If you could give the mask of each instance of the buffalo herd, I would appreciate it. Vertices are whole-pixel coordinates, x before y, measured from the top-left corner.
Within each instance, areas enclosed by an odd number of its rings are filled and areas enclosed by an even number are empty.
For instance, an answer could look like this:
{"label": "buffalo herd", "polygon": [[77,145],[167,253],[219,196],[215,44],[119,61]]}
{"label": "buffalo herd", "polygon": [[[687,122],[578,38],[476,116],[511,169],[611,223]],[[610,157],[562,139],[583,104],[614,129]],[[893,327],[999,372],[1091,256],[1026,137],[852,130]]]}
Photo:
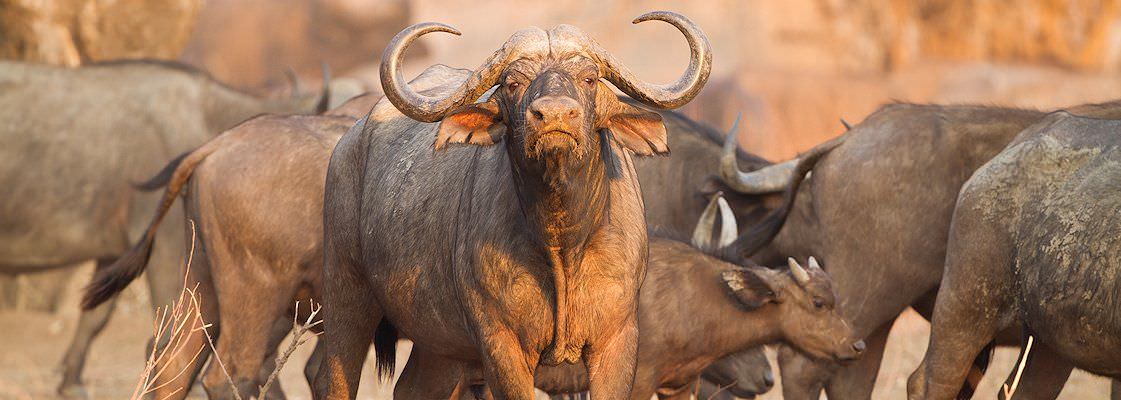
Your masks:
{"label": "buffalo herd", "polygon": [[738,148],[735,126],[726,134],[670,110],[694,100],[709,78],[714,55],[704,31],[683,15],[660,11],[641,15],[632,22],[661,21],[677,29],[688,44],[690,62],[677,80],[666,84],[647,83],[580,29],[569,25],[518,30],[473,71],[434,64],[408,82],[400,64],[409,45],[426,33],[460,33],[444,23],[419,23],[400,32],[386,46],[380,71],[383,96],[366,93],[328,110],[327,91],[264,101],[219,83],[203,72],[165,61],[98,62],[74,70],[0,61],[0,184],[10,195],[0,197],[0,273],[31,272],[94,259],[97,270],[85,293],[79,328],[61,364],[61,395],[86,396],[80,377],[91,342],[105,325],[118,293],[145,271],[154,307],[174,302],[184,285],[194,288],[205,327],[182,332],[184,350],[156,359],[157,369],[183,372],[157,376],[152,397],[183,399],[199,376],[210,399],[285,398],[279,385],[265,386],[292,321],[312,312],[292,304],[322,303],[321,335],[303,372],[317,399],[354,399],[371,345],[379,377],[393,376],[399,339],[413,344],[392,394],[401,399],[534,399],[537,389],[557,398],[666,399],[754,397],[776,384],[762,345],[776,344],[784,399],[869,399],[892,322],[909,307],[933,322],[925,357],[908,381],[909,399],[946,399],[971,397],[995,346],[1021,347],[1015,398],[1056,398],[1073,368],[1121,379],[1121,102],[1076,106],[1052,112],[986,106],[890,104],[794,159],[774,164]]}

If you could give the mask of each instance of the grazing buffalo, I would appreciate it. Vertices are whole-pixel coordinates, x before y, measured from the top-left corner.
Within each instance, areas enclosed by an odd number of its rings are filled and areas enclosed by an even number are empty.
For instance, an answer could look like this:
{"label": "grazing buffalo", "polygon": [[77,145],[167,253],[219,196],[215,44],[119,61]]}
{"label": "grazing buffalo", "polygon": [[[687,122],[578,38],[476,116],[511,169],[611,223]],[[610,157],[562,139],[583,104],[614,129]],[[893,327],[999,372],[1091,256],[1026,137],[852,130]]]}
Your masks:
{"label": "grazing buffalo", "polygon": [[[139,237],[157,201],[155,196],[134,191],[131,186],[179,154],[198,146],[216,134],[251,116],[267,112],[312,112],[325,96],[305,96],[273,101],[254,98],[215,81],[203,73],[178,64],[150,61],[104,62],[74,69],[12,62],[0,62],[0,159],[0,183],[7,192],[0,200],[0,273],[19,273],[60,267],[96,259],[99,271],[112,263]],[[82,314],[75,337],[62,361],[63,377],[59,392],[70,395],[82,395],[80,376],[91,341],[105,325],[113,307],[112,301]],[[159,263],[166,265],[150,276],[151,297],[156,305],[172,301],[179,289],[178,266],[183,254],[181,218],[158,233],[168,238],[154,252]]]}
{"label": "grazing buffalo", "polygon": [[[851,336],[851,329],[837,314],[834,307],[836,301],[828,277],[811,257],[808,269],[802,267],[792,259],[788,260],[789,269],[780,270],[757,267],[742,268],[705,254],[701,249],[716,247],[732,242],[736,232],[734,223],[723,225],[717,246],[706,243],[711,235],[716,206],[719,201],[722,216],[731,220],[732,212],[718,194],[707,209],[693,236],[692,246],[679,241],[658,237],[651,239],[648,274],[640,293],[639,321],[640,329],[638,368],[631,399],[645,400],[656,394],[662,399],[689,399],[702,370],[719,358],[735,352],[781,341],[809,354],[831,360],[853,360],[864,350],[863,342]],[[579,392],[587,389],[586,369],[579,365],[540,368],[534,380],[539,388],[554,394]]]}
{"label": "grazing buffalo", "polygon": [[949,399],[955,395],[973,358],[1002,329],[1015,326],[1034,338],[1017,394],[1048,400],[1057,397],[1073,367],[1115,378],[1121,378],[1121,254],[1121,223],[1116,216],[1121,204],[1121,121],[1082,117],[1060,110],[1024,131],[1003,151],[977,171],[961,189],[952,222],[944,273],[936,303],[930,343],[924,360],[909,382],[909,396],[915,399]]}
{"label": "grazing buffalo", "polygon": [[[822,158],[802,186],[794,204],[782,218],[767,218],[759,227],[744,234],[737,247],[759,264],[774,264],[788,255],[797,257],[820,256],[834,280],[843,316],[852,321],[855,332],[869,343],[867,353],[861,361],[845,367],[826,361],[808,359],[797,352],[781,349],[779,358],[785,399],[817,399],[823,387],[831,399],[869,399],[889,329],[900,312],[936,291],[942,275],[951,218],[959,189],[969,176],[1006,146],[1021,130],[1042,118],[1042,112],[991,107],[894,104],[882,108],[844,134],[844,142]],[[786,188],[798,159],[747,173],[737,170],[734,158],[728,158],[722,175],[726,184],[741,194],[762,196]]]}
{"label": "grazing buffalo", "polygon": [[[678,27],[690,44],[691,58],[687,72],[675,82],[664,86],[643,83],[606,51],[573,26],[561,25],[546,31],[534,27],[517,32],[461,85],[451,85],[423,95],[406,86],[399,70],[400,57],[409,43],[429,31],[458,32],[442,24],[426,23],[407,28],[390,42],[383,57],[381,76],[385,96],[401,113],[376,113],[343,136],[333,154],[328,172],[324,205],[324,256],[325,355],[316,379],[316,397],[335,399],[355,396],[363,359],[373,336],[381,371],[390,371],[397,335],[414,340],[414,349],[438,358],[444,366],[479,369],[498,398],[533,399],[533,374],[538,365],[584,362],[589,370],[589,386],[593,397],[629,398],[637,351],[637,291],[645,271],[647,252],[646,225],[632,157],[668,153],[661,115],[619,101],[602,78],[645,105],[674,109],[692,99],[707,80],[711,61],[710,47],[703,33],[685,17],[669,12],[653,12],[634,21],[661,20]],[[449,393],[402,392],[399,384],[395,398],[445,398]],[[473,103],[496,85],[500,86],[481,102]],[[432,382],[433,391],[455,386]]]}

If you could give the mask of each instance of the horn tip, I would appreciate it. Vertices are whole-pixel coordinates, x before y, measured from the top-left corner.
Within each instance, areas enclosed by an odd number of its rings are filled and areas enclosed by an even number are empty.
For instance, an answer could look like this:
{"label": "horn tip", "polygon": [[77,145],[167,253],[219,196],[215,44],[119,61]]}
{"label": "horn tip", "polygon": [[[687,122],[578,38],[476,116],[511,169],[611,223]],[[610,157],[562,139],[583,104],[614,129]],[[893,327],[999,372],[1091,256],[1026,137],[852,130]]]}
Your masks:
{"label": "horn tip", "polygon": [[632,24],[636,24],[647,21],[652,20],[663,20],[668,17],[672,16],[683,17],[682,15],[669,11],[659,10],[661,11],[654,11],[645,13],[635,18],[632,22]]}

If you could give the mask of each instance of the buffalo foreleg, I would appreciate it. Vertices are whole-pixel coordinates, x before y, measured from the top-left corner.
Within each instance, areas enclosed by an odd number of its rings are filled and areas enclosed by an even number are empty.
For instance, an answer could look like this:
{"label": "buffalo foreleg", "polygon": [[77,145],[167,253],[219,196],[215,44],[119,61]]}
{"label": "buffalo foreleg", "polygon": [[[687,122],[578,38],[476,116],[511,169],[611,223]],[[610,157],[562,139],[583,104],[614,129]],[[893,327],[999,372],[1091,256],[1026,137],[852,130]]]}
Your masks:
{"label": "buffalo foreleg", "polygon": [[539,360],[539,355],[522,352],[520,343],[516,335],[510,329],[501,328],[484,330],[481,336],[484,346],[484,375],[495,399],[528,400],[535,399],[532,366],[536,366]]}
{"label": "buffalo foreleg", "polygon": [[[619,331],[603,343],[593,343],[586,355],[585,361],[589,374],[589,390],[592,398],[601,399],[623,399],[632,398],[632,391],[635,381],[637,358],[638,330],[635,317],[631,316]],[[635,393],[635,395],[646,395],[642,400],[648,400],[658,384],[654,382],[650,393]],[[648,382],[642,382],[643,386],[649,386]]]}

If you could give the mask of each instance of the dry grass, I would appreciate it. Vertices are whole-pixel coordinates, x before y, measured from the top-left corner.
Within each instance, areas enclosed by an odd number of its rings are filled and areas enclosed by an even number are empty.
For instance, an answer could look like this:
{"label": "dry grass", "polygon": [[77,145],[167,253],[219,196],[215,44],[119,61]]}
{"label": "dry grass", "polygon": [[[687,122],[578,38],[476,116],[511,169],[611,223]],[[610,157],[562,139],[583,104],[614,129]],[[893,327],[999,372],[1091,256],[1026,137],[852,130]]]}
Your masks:
{"label": "dry grass", "polygon": [[[207,345],[211,351],[211,360],[222,372],[236,400],[243,399],[219,354],[209,330],[212,326],[203,320],[198,294],[198,282],[192,286],[188,278],[194,255],[197,235],[194,220],[188,220],[191,228],[191,245],[184,267],[183,288],[173,308],[166,306],[156,310],[153,326],[152,348],[130,399],[139,400],[164,387],[191,370],[194,363],[201,356],[203,347],[199,347],[190,358],[190,362],[177,371],[168,371],[167,360],[181,357],[186,350],[189,338],[201,331],[205,336]],[[299,303],[297,300],[293,326],[293,339],[284,351],[277,356],[276,365],[264,384],[260,386],[258,399],[265,400],[268,389],[275,383],[281,371],[297,348],[307,342],[306,334],[323,321],[315,319],[323,307],[312,303],[310,315],[302,323],[298,320],[299,310]],[[179,387],[166,396],[173,395],[189,388]],[[156,385],[161,379],[167,383]],[[168,344],[160,347],[159,342]],[[314,332],[311,337],[317,336]]]}

